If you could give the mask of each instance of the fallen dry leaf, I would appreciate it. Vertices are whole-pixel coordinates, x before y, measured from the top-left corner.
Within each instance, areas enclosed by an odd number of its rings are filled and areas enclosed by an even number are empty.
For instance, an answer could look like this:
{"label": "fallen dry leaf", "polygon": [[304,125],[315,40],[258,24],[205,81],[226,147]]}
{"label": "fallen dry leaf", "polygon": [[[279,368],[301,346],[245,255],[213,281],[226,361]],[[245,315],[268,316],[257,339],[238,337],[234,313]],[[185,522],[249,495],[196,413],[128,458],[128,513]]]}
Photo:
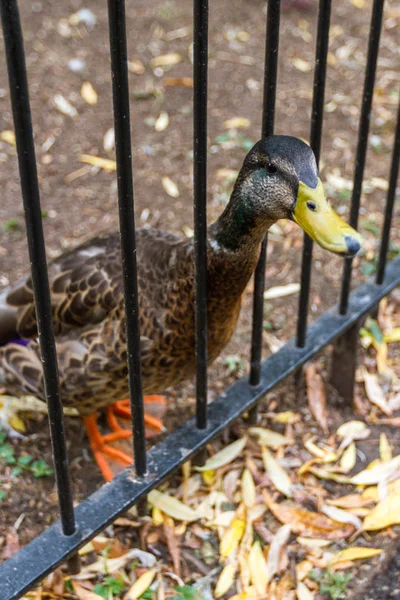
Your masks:
{"label": "fallen dry leaf", "polygon": [[176,535],[175,529],[172,521],[172,527],[170,524],[166,523],[163,524],[163,529],[167,543],[169,553],[172,558],[174,569],[175,574],[179,577],[181,576],[180,561],[181,558],[179,536]]}
{"label": "fallen dry leaf", "polygon": [[180,86],[191,88],[193,88],[193,79],[190,77],[169,77],[162,80],[163,84],[167,87]]}
{"label": "fallen dry leaf", "polygon": [[54,98],[54,104],[58,111],[72,118],[77,117],[78,113],[77,109],[66,99],[62,95],[58,94]]}
{"label": "fallen dry leaf", "polygon": [[19,551],[20,547],[18,532],[13,528],[7,533],[5,541],[5,546],[3,550],[2,555],[3,560],[6,560],[10,558]]}
{"label": "fallen dry leaf", "polygon": [[165,192],[170,196],[174,198],[178,198],[180,194],[179,189],[176,183],[172,181],[169,177],[162,177],[162,185],[164,189]]}
{"label": "fallen dry leaf", "polygon": [[145,70],[143,63],[139,60],[129,61],[130,60],[127,61],[128,71],[138,75],[140,75],[144,74]]}
{"label": "fallen dry leaf", "polygon": [[321,512],[329,517],[334,520],[341,523],[348,523],[353,524],[356,530],[361,529],[362,523],[358,517],[351,513],[333,506],[327,505],[326,504],[321,507]]}
{"label": "fallen dry leaf", "polygon": [[232,522],[230,526],[224,534],[221,540],[220,547],[220,555],[225,558],[228,557],[231,553],[237,549],[239,543],[243,536],[245,529],[246,524],[245,520],[239,517],[235,517]]}
{"label": "fallen dry leaf", "polygon": [[260,542],[256,541],[252,546],[249,553],[248,562],[251,578],[251,580],[257,591],[261,596],[265,596],[266,591],[269,579],[267,569],[267,565],[262,550]]}
{"label": "fallen dry leaf", "polygon": [[84,154],[80,154],[78,159],[82,162],[98,167],[107,171],[116,171],[116,161],[96,156]]}
{"label": "fallen dry leaf", "polygon": [[321,375],[317,371],[316,364],[312,363],[305,368],[305,375],[307,390],[308,405],[312,414],[325,433],[328,432],[327,407],[325,388]]}
{"label": "fallen dry leaf", "polygon": [[91,591],[86,589],[79,584],[75,581],[72,580],[71,582],[75,594],[78,598],[80,600],[102,600],[103,597]]}
{"label": "fallen dry leaf", "polygon": [[303,582],[299,581],[297,584],[296,590],[297,598],[299,600],[314,600],[315,596],[315,592],[311,591]]}
{"label": "fallen dry leaf", "polygon": [[286,505],[273,502],[267,491],[263,490],[264,498],[269,509],[275,517],[283,524],[290,524],[293,533],[308,537],[324,538],[328,540],[341,539],[347,537],[353,533],[354,529],[354,525],[340,523],[320,513],[316,513]]}
{"label": "fallen dry leaf", "polygon": [[246,468],[243,473],[241,482],[242,490],[242,499],[244,503],[248,508],[252,508],[255,504],[256,496],[256,490],[253,478],[251,472]]}
{"label": "fallen dry leaf", "polygon": [[354,467],[356,463],[357,455],[357,451],[356,446],[353,441],[345,450],[340,460],[340,467],[343,472],[346,473],[350,472]]}
{"label": "fallen dry leaf", "polygon": [[115,146],[115,133],[114,128],[109,128],[106,132],[103,138],[103,147],[105,151],[109,152],[113,150]]}
{"label": "fallen dry leaf", "polygon": [[371,403],[377,406],[388,416],[393,415],[388,405],[388,403],[384,393],[378,381],[378,376],[371,374],[365,369],[363,369],[363,375],[367,396]]}
{"label": "fallen dry leaf", "polygon": [[142,574],[134,583],[128,591],[124,597],[124,600],[136,600],[141,597],[144,593],[151,585],[157,573],[157,569],[152,569]]}
{"label": "fallen dry leaf", "polygon": [[198,471],[205,471],[214,470],[231,463],[242,453],[248,439],[244,437],[237,440],[231,444],[227,446],[206,461],[204,465],[199,467],[193,467]]}
{"label": "fallen dry leaf", "polygon": [[267,566],[268,582],[272,579],[277,572],[278,574],[280,560],[282,551],[285,546],[290,538],[291,530],[291,524],[286,524],[279,528],[275,535],[273,537],[268,554],[267,562]]}
{"label": "fallen dry leaf", "polygon": [[84,100],[89,104],[91,105],[95,105],[97,103],[98,99],[98,95],[91,83],[92,82],[87,81],[83,83],[81,89],[81,95]]}
{"label": "fallen dry leaf", "polygon": [[182,521],[193,521],[199,519],[199,515],[195,511],[185,504],[174,497],[156,490],[152,490],[148,495],[148,502],[151,504],[173,518]]}
{"label": "fallen dry leaf", "polygon": [[385,433],[381,432],[380,436],[379,449],[381,461],[384,462],[390,461],[392,458],[392,449]]}
{"label": "fallen dry leaf", "polygon": [[266,428],[256,427],[250,427],[248,431],[249,431],[250,435],[254,436],[260,445],[269,447],[276,448],[280,446],[288,445],[292,444],[292,440],[285,436]]}
{"label": "fallen dry leaf", "polygon": [[363,522],[363,530],[368,531],[379,530],[394,525],[400,524],[400,493],[386,498],[377,504],[375,508],[366,516]]}
{"label": "fallen dry leaf", "polygon": [[217,582],[214,592],[214,597],[219,598],[227,593],[229,589],[230,589],[234,582],[234,578],[236,573],[236,569],[233,564],[229,564],[224,567],[221,573]]}
{"label": "fallen dry leaf", "polygon": [[270,288],[264,292],[264,299],[269,300],[283,297],[294,294],[299,292],[300,288],[300,283],[291,283],[282,286],[278,286]]}
{"label": "fallen dry leaf", "polygon": [[15,147],[16,145],[16,141],[14,131],[10,130],[5,130],[1,132],[0,133],[0,139],[5,142]]}
{"label": "fallen dry leaf", "polygon": [[262,452],[262,456],[265,470],[270,478],[275,488],[284,495],[291,498],[291,490],[292,484],[291,480],[289,476],[284,469],[272,455],[270,451],[263,445]]}
{"label": "fallen dry leaf", "polygon": [[161,132],[165,130],[168,127],[169,123],[169,117],[167,112],[163,111],[164,112],[161,112],[158,118],[155,123],[154,127],[157,132]]}
{"label": "fallen dry leaf", "polygon": [[160,55],[152,59],[150,62],[152,68],[176,65],[182,61],[182,56],[178,53],[168,53],[170,54]]}
{"label": "fallen dry leaf", "polygon": [[223,124],[226,129],[247,128],[251,125],[251,121],[249,119],[240,117],[235,117],[225,121]]}
{"label": "fallen dry leaf", "polygon": [[380,549],[361,547],[350,547],[338,552],[333,558],[330,562],[331,565],[346,561],[352,561],[361,560],[373,557],[379,555],[384,551]]}
{"label": "fallen dry leaf", "polygon": [[400,454],[389,461],[383,463],[379,462],[373,466],[362,471],[350,479],[350,483],[357,485],[371,485],[380,483],[382,481],[387,479],[400,468]]}
{"label": "fallen dry leaf", "polygon": [[294,58],[290,61],[294,67],[298,70],[304,73],[309,73],[312,69],[312,65],[306,61],[302,59],[298,58]]}

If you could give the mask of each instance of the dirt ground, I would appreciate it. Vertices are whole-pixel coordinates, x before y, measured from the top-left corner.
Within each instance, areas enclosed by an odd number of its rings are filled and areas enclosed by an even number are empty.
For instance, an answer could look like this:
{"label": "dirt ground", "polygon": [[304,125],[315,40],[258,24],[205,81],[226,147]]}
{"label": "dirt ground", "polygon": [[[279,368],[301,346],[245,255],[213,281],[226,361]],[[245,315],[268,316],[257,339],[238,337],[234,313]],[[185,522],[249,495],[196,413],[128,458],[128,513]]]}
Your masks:
{"label": "dirt ground", "polygon": [[[84,154],[114,159],[114,151],[103,149],[103,137],[113,125],[106,3],[44,0],[21,4],[46,241],[49,259],[98,233],[118,228],[115,172],[83,165],[78,156]],[[173,1],[139,0],[127,3],[133,157],[137,226],[154,226],[188,235],[192,233],[192,88],[179,85],[168,85],[168,78],[191,78],[192,5],[188,0]],[[209,221],[214,220],[229,199],[230,182],[221,169],[239,170],[247,148],[260,137],[265,24],[265,5],[257,0],[223,0],[210,6],[209,119]],[[348,214],[370,15],[371,1],[336,0],[333,6],[321,172],[332,202],[342,215]],[[355,260],[355,282],[360,282],[373,273],[381,226],[398,96],[400,12],[393,1],[386,2],[360,222],[360,229],[367,239],[364,254]],[[315,39],[316,2],[312,0],[310,8],[287,8],[282,11],[276,132],[308,138],[309,133]],[[15,148],[2,138],[0,142],[0,286],[4,288],[26,272],[28,263]],[[52,478],[36,480],[21,476],[0,506],[2,535],[24,513],[24,528],[19,538],[22,545],[57,518],[57,499]],[[299,282],[302,233],[294,224],[283,222],[271,233],[268,251],[267,282],[268,287]],[[246,294],[239,326],[227,349],[210,370],[210,399],[248,369],[251,316],[251,284]],[[74,498],[79,502],[102,483],[89,451],[81,420],[67,417],[66,421]],[[311,320],[336,303],[343,261],[315,247],[311,300]],[[264,357],[293,336],[298,295],[265,301]],[[27,420],[28,434],[24,440],[12,441],[21,450],[51,462],[47,422],[36,415]],[[171,401],[166,420],[169,431],[194,409],[194,388],[190,382],[176,390],[167,390]],[[0,132],[13,129],[4,61],[0,61]],[[288,381],[272,397],[289,405],[295,401],[292,384]],[[400,251],[399,206],[393,220],[391,256]],[[154,67],[153,58],[170,53],[179,53],[180,61],[171,66]],[[82,98],[80,91],[84,81],[89,81],[99,97],[93,106]],[[227,130],[224,122],[236,116],[250,120],[247,129]],[[161,177],[168,177],[179,187],[179,198],[170,198],[163,189]],[[90,10],[96,23],[76,23],[71,15],[82,8]],[[77,109],[74,117],[63,114],[57,107],[57,94]],[[154,129],[161,112],[167,112],[170,124],[161,132]],[[398,312],[399,293],[394,291],[388,303]],[[373,369],[373,358],[364,351],[362,362]],[[330,353],[326,350],[320,362],[325,374]],[[359,384],[358,394],[365,402],[365,388]],[[391,428],[390,435],[398,446],[398,433]],[[392,345],[390,359],[395,359],[399,349]],[[329,388],[328,398],[334,406],[335,392]],[[238,368],[232,370],[232,357]]]}

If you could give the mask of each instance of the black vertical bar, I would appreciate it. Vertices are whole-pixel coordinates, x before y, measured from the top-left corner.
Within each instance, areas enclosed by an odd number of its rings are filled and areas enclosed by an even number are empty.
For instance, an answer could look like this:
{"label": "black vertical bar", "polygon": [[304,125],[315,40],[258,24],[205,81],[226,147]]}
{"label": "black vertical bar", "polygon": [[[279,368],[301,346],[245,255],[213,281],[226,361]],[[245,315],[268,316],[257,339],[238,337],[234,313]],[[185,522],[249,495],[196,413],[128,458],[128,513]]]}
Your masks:
{"label": "black vertical bar", "polygon": [[195,287],[196,307],[195,311],[196,333],[196,419],[197,427],[203,430],[207,425],[207,357],[208,353],[207,334],[207,218],[206,210],[207,198],[207,94],[208,72],[208,0],[194,0],[194,71],[194,112],[193,116],[194,138],[194,232],[196,289]]}
{"label": "black vertical bar", "polygon": [[382,230],[381,241],[376,278],[376,282],[379,286],[383,283],[385,271],[392,219],[396,190],[397,180],[399,171],[400,151],[400,99],[398,109],[397,120],[391,165],[388,191],[384,222]]}
{"label": "black vertical bar", "polygon": [[[262,138],[272,135],[274,131],[277,73],[278,67],[279,30],[280,20],[280,0],[268,0],[266,41],[265,52],[264,89],[263,105]],[[255,271],[254,280],[253,312],[252,325],[251,356],[251,365],[249,383],[254,386],[259,384],[262,347],[264,293],[266,260],[267,236],[265,236],[261,248],[260,257]],[[254,411],[250,419],[254,420]]]}
{"label": "black vertical bar", "polygon": [[141,376],[139,315],[134,205],[129,99],[125,6],[124,0],[108,0],[109,30],[112,78],[117,171],[119,213],[122,261],[123,267],[128,372],[132,420],[135,467],[138,477],[146,473],[146,457],[144,415]]}
{"label": "black vertical bar", "polygon": [[[310,138],[310,145],[316,157],[317,167],[319,164],[323,123],[325,88],[326,76],[327,58],[329,42],[329,33],[331,9],[331,0],[320,0],[318,18],[318,24],[313,92],[313,99]],[[311,277],[313,243],[311,238],[304,232],[304,239],[302,260],[301,281],[301,287],[299,299],[297,330],[297,337],[296,342],[299,347],[304,347],[306,340],[307,322]]]}
{"label": "black vertical bar", "polygon": [[36,314],[39,334],[40,352],[42,357],[45,393],[48,407],[53,456],[63,532],[66,536],[75,533],[75,521],[68,469],[68,461],[66,448],[62,405],[60,400],[56,351],[52,323],[52,312],[42,223],[39,191],[29,98],[28,85],[21,27],[17,0],[1,0],[1,14],[6,54],[20,176],[23,201]]}
{"label": "black vertical bar", "polygon": [[[382,22],[384,4],[384,0],[374,0],[372,11],[364,86],[356,156],[356,161],[354,177],[352,199],[349,222],[352,227],[357,228],[361,194],[367,149],[370,119],[379,46]],[[344,264],[341,293],[339,305],[339,311],[342,315],[346,314],[348,307],[348,299],[350,291],[352,267],[352,259],[347,259]]]}

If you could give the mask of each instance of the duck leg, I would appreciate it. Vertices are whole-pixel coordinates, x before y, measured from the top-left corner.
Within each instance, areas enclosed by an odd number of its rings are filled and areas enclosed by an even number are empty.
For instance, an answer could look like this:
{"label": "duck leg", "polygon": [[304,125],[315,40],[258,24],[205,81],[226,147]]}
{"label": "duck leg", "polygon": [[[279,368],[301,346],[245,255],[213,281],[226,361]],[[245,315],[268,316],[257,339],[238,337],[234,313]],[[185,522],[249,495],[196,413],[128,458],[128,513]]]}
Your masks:
{"label": "duck leg", "polygon": [[126,465],[132,464],[133,458],[128,454],[109,445],[109,442],[113,442],[124,437],[129,437],[132,433],[128,430],[119,431],[106,435],[102,435],[98,429],[97,418],[97,411],[91,415],[83,418],[92,450],[95,459],[106,481],[110,481],[114,477],[114,473],[111,467],[108,458],[113,459]]}
{"label": "duck leg", "polygon": [[[117,415],[126,419],[131,419],[130,403],[129,398],[115,403],[106,407],[106,420],[112,432],[103,436],[99,430],[97,422],[97,412],[83,419],[85,424],[94,457],[106,481],[110,481],[114,476],[114,472],[110,464],[112,462],[122,463],[124,467],[133,463],[133,456],[108,444],[129,438],[132,436],[131,428],[124,428],[118,423]],[[149,428],[155,433],[159,433],[165,430],[163,423],[160,419],[150,414],[145,413],[145,420],[146,429]],[[164,396],[144,396],[144,405],[158,405],[163,407],[167,404]],[[149,436],[151,432],[146,431]]]}

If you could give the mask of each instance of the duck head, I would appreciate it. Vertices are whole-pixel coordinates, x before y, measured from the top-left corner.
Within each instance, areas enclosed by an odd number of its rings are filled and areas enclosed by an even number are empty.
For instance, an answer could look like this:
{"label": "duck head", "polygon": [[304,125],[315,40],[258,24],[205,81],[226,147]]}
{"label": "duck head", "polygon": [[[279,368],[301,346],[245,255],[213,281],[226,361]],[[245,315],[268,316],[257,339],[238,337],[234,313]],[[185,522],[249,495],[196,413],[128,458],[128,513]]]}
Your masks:
{"label": "duck head", "polygon": [[333,209],[325,194],[319,175],[314,153],[308,145],[299,139],[291,136],[275,135],[258,141],[246,157],[232,195],[232,200],[240,206],[239,218],[255,221],[261,226],[263,221],[267,226],[280,219],[289,219],[294,221],[320,246],[336,254],[346,257],[354,257],[362,246],[362,239],[359,233],[346,223]]}

